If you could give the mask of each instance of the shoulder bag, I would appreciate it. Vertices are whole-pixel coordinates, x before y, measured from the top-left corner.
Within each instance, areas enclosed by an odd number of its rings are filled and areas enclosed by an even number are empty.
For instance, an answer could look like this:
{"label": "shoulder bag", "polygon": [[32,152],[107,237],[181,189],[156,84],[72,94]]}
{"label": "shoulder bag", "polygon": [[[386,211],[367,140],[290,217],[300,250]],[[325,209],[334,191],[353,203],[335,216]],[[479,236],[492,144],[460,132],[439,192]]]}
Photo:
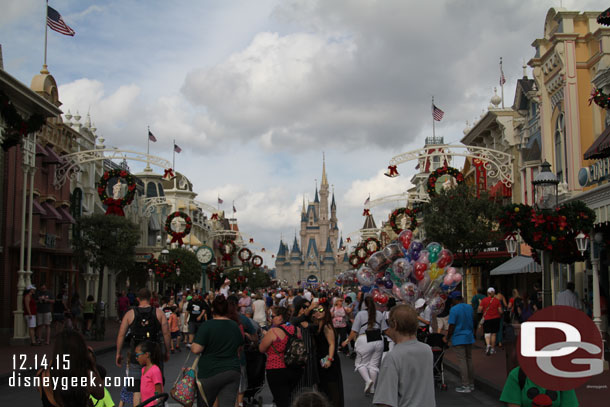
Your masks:
{"label": "shoulder bag", "polygon": [[[194,361],[191,367],[183,368],[181,372],[178,376],[170,392],[171,397],[177,401],[177,402],[186,407],[192,407],[197,398],[196,381],[196,373],[197,364],[199,360],[199,355]],[[185,365],[189,358],[192,352],[186,358]]]}

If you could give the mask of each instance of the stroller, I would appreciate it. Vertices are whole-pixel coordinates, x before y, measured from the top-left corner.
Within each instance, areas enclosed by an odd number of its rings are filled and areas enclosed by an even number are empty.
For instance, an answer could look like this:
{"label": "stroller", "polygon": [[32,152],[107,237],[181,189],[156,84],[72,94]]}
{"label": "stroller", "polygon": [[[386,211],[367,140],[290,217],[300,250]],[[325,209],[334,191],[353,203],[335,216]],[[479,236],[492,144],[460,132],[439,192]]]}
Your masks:
{"label": "stroller", "polygon": [[247,363],[246,368],[247,372],[248,386],[244,395],[244,406],[254,406],[263,407],[263,402],[262,397],[257,397],[261,391],[265,383],[265,373],[266,355],[258,351],[258,349],[249,349],[245,350]]}
{"label": "stroller", "polygon": [[439,385],[442,390],[447,390],[447,386],[445,383],[444,372],[443,359],[444,355],[447,345],[443,340],[444,335],[439,333],[429,333],[426,338],[426,343],[430,346],[433,353],[433,371],[435,383]]}

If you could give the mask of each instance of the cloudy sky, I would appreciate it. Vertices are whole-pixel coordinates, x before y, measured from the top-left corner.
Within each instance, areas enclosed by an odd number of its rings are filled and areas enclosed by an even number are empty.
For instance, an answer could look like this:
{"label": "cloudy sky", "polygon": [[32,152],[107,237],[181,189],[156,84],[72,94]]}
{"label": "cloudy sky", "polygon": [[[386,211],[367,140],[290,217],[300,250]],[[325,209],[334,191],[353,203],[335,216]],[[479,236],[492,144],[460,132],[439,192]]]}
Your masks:
{"label": "cloudy sky", "polygon": [[[220,195],[228,212],[234,200],[241,230],[267,248],[266,264],[274,264],[269,254],[277,250],[280,237],[291,242],[297,227],[303,197],[313,200],[316,180],[321,180],[322,155],[325,151],[328,178],[335,191],[341,230],[345,237],[361,227],[363,201],[406,191],[416,163],[405,163],[399,170],[403,176],[392,179],[382,176],[392,156],[422,147],[425,137],[432,135],[431,96],[446,115],[435,130],[448,143],[460,141],[466,120],[472,122],[487,106],[499,79],[499,58],[504,57],[505,103],[511,105],[516,81],[523,75],[522,63],[535,55],[531,43],[542,36],[547,9],[560,6],[560,0],[434,0],[182,0],[50,0],[50,4],[76,32],[75,38],[48,31],[48,68],[58,82],[62,110],[89,114],[108,146],[146,151],[147,125],[159,140],[151,146],[151,153],[171,160],[172,139],[184,150],[177,157],[176,169],[189,177],[200,200],[214,204]],[[43,58],[45,9],[43,0],[4,0],[0,17],[0,34],[5,70],[28,85],[41,68]],[[606,0],[563,0],[563,6],[571,10],[603,11],[608,5]],[[392,205],[372,209],[379,224],[392,209]]]}

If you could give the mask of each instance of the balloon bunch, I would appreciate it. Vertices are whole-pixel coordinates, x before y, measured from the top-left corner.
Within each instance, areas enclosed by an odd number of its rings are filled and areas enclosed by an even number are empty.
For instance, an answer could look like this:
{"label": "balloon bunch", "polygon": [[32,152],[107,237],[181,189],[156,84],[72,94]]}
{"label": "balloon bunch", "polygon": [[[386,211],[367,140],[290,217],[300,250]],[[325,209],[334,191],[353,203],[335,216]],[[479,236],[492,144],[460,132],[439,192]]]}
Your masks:
{"label": "balloon bunch", "polygon": [[349,286],[351,285],[355,285],[359,282],[358,281],[356,277],[356,270],[348,270],[344,272],[343,272],[338,275],[336,280],[335,283],[337,285],[345,285]]}
{"label": "balloon bunch", "polygon": [[424,247],[423,243],[417,240],[413,240],[413,231],[404,229],[399,235],[397,240],[389,244],[381,250],[372,254],[366,263],[356,273],[356,277],[361,286],[363,292],[371,291],[376,302],[385,304],[390,296],[409,304],[413,305],[417,299],[424,298],[434,314],[441,313],[448,293],[454,290],[462,280],[462,274],[452,267],[454,256],[448,249],[444,249],[439,243],[433,242]]}

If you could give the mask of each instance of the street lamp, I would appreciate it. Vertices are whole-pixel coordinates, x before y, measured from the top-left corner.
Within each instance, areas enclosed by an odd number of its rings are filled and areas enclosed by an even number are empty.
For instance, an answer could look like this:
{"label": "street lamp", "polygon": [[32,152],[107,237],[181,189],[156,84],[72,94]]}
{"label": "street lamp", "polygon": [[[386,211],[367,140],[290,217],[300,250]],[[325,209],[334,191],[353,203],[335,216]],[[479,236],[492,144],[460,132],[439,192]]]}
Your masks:
{"label": "street lamp", "polygon": [[177,267],[176,268],[176,274],[179,278],[181,270],[179,266]]}
{"label": "street lamp", "polygon": [[516,233],[513,233],[508,235],[505,239],[507,250],[510,254],[512,259],[514,256],[517,251],[518,242]]}
{"label": "street lamp", "polygon": [[[536,176],[532,182],[534,189],[534,201],[536,206],[540,209],[550,210],[556,208],[558,201],[558,188],[559,180],[555,174],[550,170],[551,166],[546,160],[541,166],[540,171]],[[549,256],[541,249],[542,276],[543,278],[542,284],[543,302],[543,307],[552,306],[552,301],[551,276]]]}
{"label": "street lamp", "polygon": [[163,264],[167,264],[169,261],[169,250],[167,249],[163,249],[160,254],[159,257],[159,261]]}
{"label": "street lamp", "polygon": [[586,251],[588,247],[589,238],[586,234],[581,231],[575,238],[577,246],[578,249],[581,254],[582,257]]}

